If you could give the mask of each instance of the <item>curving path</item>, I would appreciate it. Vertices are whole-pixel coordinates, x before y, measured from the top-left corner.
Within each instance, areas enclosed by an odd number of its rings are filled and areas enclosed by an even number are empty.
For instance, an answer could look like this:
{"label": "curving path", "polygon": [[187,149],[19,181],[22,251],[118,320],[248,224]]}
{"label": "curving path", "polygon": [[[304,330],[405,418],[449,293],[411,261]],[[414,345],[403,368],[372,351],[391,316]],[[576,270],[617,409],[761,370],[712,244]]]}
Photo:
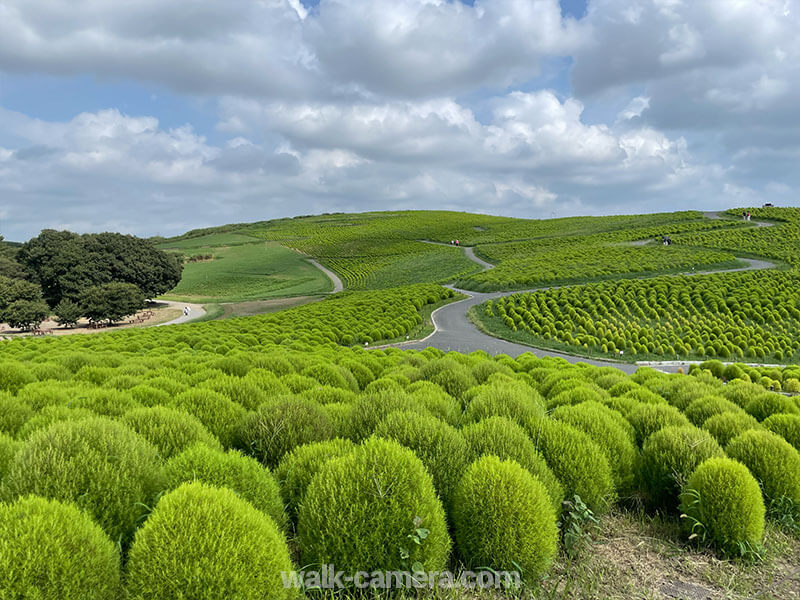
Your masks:
{"label": "curving path", "polygon": [[332,271],[328,269],[322,265],[317,261],[313,259],[309,258],[310,263],[323,272],[332,282],[334,287],[332,293],[337,293],[343,291],[344,287],[343,283],[339,277]]}
{"label": "curving path", "polygon": [[198,304],[183,303],[171,301],[159,300],[159,304],[165,304],[172,308],[174,308],[182,310],[185,306],[189,306],[191,310],[188,315],[182,315],[179,317],[170,321],[154,325],[154,327],[179,324],[189,322],[205,316],[206,312],[203,306]]}

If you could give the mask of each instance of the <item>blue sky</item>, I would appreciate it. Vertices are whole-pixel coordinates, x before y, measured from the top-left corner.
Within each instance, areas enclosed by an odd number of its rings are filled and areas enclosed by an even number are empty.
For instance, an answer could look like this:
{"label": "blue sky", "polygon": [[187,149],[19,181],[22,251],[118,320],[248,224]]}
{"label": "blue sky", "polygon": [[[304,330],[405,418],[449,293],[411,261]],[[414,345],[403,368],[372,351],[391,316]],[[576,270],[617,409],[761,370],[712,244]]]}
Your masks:
{"label": "blue sky", "polygon": [[759,2],[664,0],[365,0],[187,0],[179,4],[145,0],[113,7],[97,0],[76,4],[60,0],[6,0],[0,27],[0,235],[22,240],[47,227],[173,235],[194,227],[318,212],[413,208],[441,208],[526,216],[624,213],[793,202],[800,182],[795,166],[800,155],[800,128],[795,115],[800,92],[799,0],[763,0]]}

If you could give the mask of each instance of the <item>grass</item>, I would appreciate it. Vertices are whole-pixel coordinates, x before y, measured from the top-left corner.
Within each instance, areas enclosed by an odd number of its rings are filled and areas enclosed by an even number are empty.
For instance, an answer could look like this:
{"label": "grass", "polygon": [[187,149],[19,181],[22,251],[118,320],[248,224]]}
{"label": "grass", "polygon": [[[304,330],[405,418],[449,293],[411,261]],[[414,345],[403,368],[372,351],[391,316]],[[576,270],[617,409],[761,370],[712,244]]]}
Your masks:
{"label": "grass", "polygon": [[[332,290],[332,284],[328,277],[298,253],[274,243],[266,243],[236,234],[216,234],[203,238],[197,238],[183,241],[192,246],[182,248],[185,256],[213,254],[213,260],[185,263],[181,282],[163,299],[187,302],[208,303],[240,302],[292,296],[303,296],[327,293]],[[220,246],[208,245],[223,242],[234,242],[233,237],[249,240],[246,244]]]}

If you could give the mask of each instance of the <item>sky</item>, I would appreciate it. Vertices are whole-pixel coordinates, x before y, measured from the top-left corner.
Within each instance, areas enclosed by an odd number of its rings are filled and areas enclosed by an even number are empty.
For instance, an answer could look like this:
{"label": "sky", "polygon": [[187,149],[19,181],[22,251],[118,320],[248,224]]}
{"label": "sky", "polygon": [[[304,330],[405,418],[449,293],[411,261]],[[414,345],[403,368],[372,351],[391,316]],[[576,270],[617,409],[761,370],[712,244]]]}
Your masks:
{"label": "sky", "polygon": [[24,240],[47,228],[169,236],[199,227],[325,212],[412,209],[446,209],[535,218],[753,206],[797,204],[800,185],[800,0],[307,0],[0,0],[0,234],[11,240]]}

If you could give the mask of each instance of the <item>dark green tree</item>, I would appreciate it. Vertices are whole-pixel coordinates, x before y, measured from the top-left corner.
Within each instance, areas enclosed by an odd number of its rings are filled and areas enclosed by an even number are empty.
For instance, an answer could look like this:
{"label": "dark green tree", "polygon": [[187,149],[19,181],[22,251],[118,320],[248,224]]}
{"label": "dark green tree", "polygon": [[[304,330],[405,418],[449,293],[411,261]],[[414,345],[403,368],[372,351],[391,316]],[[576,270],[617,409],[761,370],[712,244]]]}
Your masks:
{"label": "dark green tree", "polygon": [[69,327],[73,327],[83,315],[83,308],[79,304],[67,299],[62,299],[56,306],[54,309],[54,313],[58,322],[63,326]]}
{"label": "dark green tree", "polygon": [[81,298],[82,313],[93,322],[109,321],[109,323],[121,320],[127,316],[131,315],[144,306],[145,297],[136,285],[128,283],[108,283],[89,288],[82,293]]}
{"label": "dark green tree", "polygon": [[1,313],[0,320],[7,322],[12,327],[27,330],[37,329],[42,322],[47,319],[50,313],[50,309],[47,303],[40,299],[38,300],[17,300],[8,305]]}

